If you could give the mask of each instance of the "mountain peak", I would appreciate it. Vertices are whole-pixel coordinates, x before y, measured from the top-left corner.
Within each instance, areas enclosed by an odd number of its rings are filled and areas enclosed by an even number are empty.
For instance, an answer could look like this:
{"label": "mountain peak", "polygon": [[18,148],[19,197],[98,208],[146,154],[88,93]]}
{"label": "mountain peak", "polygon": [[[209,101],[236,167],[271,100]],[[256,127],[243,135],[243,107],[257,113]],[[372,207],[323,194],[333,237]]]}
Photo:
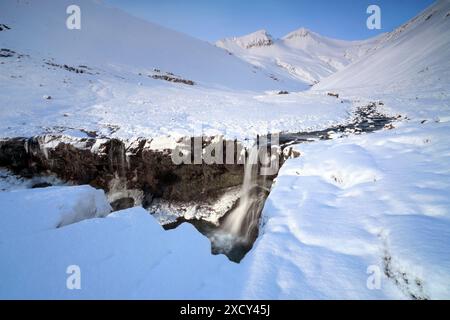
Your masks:
{"label": "mountain peak", "polygon": [[249,49],[255,47],[262,47],[269,46],[273,44],[273,39],[271,35],[264,29],[262,29],[257,31],[241,37],[233,38],[234,41],[240,46],[246,49]]}
{"label": "mountain peak", "polygon": [[302,27],[296,30],[291,32],[284,37],[282,38],[285,40],[287,40],[297,38],[305,38],[309,36],[312,32],[308,29]]}

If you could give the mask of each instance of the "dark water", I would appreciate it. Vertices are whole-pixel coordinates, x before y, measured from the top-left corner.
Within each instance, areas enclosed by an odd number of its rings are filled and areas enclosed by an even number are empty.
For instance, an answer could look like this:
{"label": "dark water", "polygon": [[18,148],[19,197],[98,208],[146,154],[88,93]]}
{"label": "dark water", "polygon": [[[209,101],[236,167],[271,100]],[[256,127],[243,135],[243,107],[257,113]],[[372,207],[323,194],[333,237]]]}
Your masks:
{"label": "dark water", "polygon": [[380,130],[387,126],[399,118],[395,117],[391,117],[378,112],[375,104],[371,104],[367,106],[358,108],[355,112],[351,121],[345,124],[333,126],[329,128],[322,130],[293,133],[284,133],[280,134],[280,145],[284,147],[295,144],[308,142],[312,142],[318,140],[327,140],[331,139],[329,132],[353,134],[369,133]]}

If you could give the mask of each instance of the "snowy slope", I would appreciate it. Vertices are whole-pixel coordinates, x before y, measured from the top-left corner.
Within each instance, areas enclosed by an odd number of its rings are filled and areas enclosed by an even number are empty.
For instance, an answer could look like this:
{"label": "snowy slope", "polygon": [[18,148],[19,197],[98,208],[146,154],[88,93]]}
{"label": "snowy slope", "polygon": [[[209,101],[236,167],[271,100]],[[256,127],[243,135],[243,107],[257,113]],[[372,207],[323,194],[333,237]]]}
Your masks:
{"label": "snowy slope", "polygon": [[367,56],[326,79],[314,87],[314,90],[338,90],[350,95],[355,95],[369,92],[373,95],[382,93],[387,94],[411,93],[415,91],[415,96],[420,97],[423,92],[432,91],[437,93],[441,92],[444,98],[448,96],[448,84],[450,80],[450,17],[450,0],[440,0],[413,19],[385,36],[377,45],[370,50]]}
{"label": "snowy slope", "polygon": [[[0,80],[2,84],[0,91],[0,137],[28,136],[52,132],[63,133],[67,135],[85,136],[80,130],[94,131],[101,135],[122,138],[193,135],[221,133],[244,140],[269,131],[296,131],[323,127],[345,120],[351,105],[322,95],[303,93],[288,95],[275,95],[286,86],[243,61],[210,44],[132,17],[120,11],[89,0],[79,2],[82,13],[81,30],[68,30],[65,26],[65,9],[69,1],[8,1],[0,2],[0,21],[10,28],[0,32],[0,47],[15,52],[5,51],[0,56]],[[173,72],[177,78],[195,81],[194,86],[152,78],[170,76]],[[304,85],[296,81],[295,87]]]}
{"label": "snowy slope", "polygon": [[[286,95],[277,95],[277,91],[261,92],[234,91],[212,88],[201,85],[192,86],[153,79],[148,77],[118,72],[111,73],[90,64],[92,74],[71,72],[57,67],[51,67],[44,64],[41,58],[31,57],[16,58],[18,57],[0,58],[0,81],[2,85],[0,92],[0,137],[31,136],[46,133],[61,133],[72,136],[87,136],[80,131],[96,131],[98,135],[128,139],[139,137],[153,138],[163,136],[171,136],[177,139],[181,136],[224,134],[229,137],[243,140],[247,138],[254,139],[256,135],[269,131],[295,131],[324,128],[347,119],[351,104],[322,94],[303,92]],[[44,100],[43,96],[52,96]]]}
{"label": "snowy slope", "polygon": [[[14,239],[25,235],[29,235],[53,229],[62,227],[87,219],[103,217],[108,215],[112,210],[102,190],[97,190],[89,186],[75,186],[73,187],[55,187],[31,189],[15,190],[8,192],[0,192],[0,200],[2,204],[2,208],[0,212],[0,222],[2,226],[2,231],[0,235],[1,243],[7,239]],[[33,210],[29,210],[32,203]]]}
{"label": "snowy slope", "polygon": [[[212,257],[209,252],[209,242],[190,225],[186,224],[172,231],[165,231],[147,211],[142,208],[135,208],[114,213],[103,219],[91,219],[60,228],[49,228],[39,233],[27,234],[11,239],[5,239],[0,245],[0,266],[2,285],[0,289],[0,298],[5,299],[21,298],[28,299],[120,299],[146,298],[151,299],[188,299],[195,295],[207,282],[207,278],[219,273],[221,265],[225,265],[227,259],[223,256]],[[69,290],[66,286],[67,268],[72,265],[79,266],[81,273],[81,290]],[[33,203],[22,192],[22,199],[29,205]],[[58,212],[57,208],[47,208],[49,213],[54,214]],[[70,188],[61,188],[59,194],[70,192]],[[41,202],[36,204],[39,211],[46,207]],[[54,189],[54,196],[58,198],[58,192]]]}
{"label": "snowy slope", "polygon": [[[299,145],[297,149],[303,155],[299,158],[289,160],[282,168],[264,209],[264,227],[261,235],[253,250],[243,263],[249,263],[253,272],[247,295],[252,298],[379,299],[450,298],[450,203],[448,195],[450,191],[450,146],[447,138],[450,131],[450,122],[420,124],[418,121],[413,123],[396,123],[396,129],[338,140]],[[367,286],[374,272],[379,275],[380,284],[379,288]]]}
{"label": "snowy slope", "polygon": [[308,85],[313,84],[341,69],[362,56],[382,39],[383,35],[364,41],[346,41],[327,38],[304,28],[301,28],[290,33],[280,39],[273,39],[264,29],[245,36],[225,39],[218,41],[216,45],[252,64],[277,78],[281,82],[286,83],[286,87],[300,87],[295,81],[300,81]]}
{"label": "snowy slope", "polygon": [[70,30],[66,28],[66,8],[74,2],[69,0],[57,1],[46,0],[40,1],[21,1],[8,0],[0,2],[0,21],[11,29],[0,32],[0,47],[16,50],[20,52],[54,59],[64,64],[91,65],[129,71],[136,73],[158,69],[176,74],[184,78],[213,85],[245,89],[263,88],[269,89],[274,87],[274,80],[254,70],[248,65],[235,57],[230,56],[221,50],[208,43],[131,16],[119,10],[108,7],[96,1],[88,0],[76,1],[81,10],[81,30]]}

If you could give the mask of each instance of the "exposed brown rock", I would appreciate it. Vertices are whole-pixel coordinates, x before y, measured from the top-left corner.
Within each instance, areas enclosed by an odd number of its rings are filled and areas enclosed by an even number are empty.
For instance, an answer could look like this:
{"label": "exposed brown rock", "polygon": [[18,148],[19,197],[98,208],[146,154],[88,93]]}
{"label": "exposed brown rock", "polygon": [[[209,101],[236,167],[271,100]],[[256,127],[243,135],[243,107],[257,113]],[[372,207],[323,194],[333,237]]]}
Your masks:
{"label": "exposed brown rock", "polygon": [[[146,147],[147,139],[141,139],[127,149],[123,141],[116,139],[97,140],[93,138],[78,139],[75,143],[65,140],[60,136],[53,136],[49,135],[30,138],[14,138],[0,141],[0,166],[5,166],[24,176],[30,176],[44,172],[51,172],[56,174],[59,178],[79,184],[86,184],[103,189],[108,192],[113,179],[125,180],[127,189],[138,189],[157,197],[170,200],[184,201],[201,200],[206,198],[218,196],[222,189],[238,186],[242,183],[243,166],[238,164],[187,164],[177,165],[173,163],[170,150],[158,151]],[[94,144],[97,151],[92,151]],[[50,142],[52,147],[47,147]]]}

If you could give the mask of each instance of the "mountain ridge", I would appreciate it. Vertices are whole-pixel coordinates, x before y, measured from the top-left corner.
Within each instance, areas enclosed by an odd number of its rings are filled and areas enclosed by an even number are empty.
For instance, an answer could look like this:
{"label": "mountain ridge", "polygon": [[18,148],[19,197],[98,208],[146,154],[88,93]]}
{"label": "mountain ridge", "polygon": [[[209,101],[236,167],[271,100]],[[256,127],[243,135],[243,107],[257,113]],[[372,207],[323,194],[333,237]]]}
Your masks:
{"label": "mountain ridge", "polygon": [[243,36],[227,38],[219,40],[215,43],[217,47],[224,49],[228,52],[274,76],[284,83],[300,82],[306,85],[313,85],[332,74],[342,69],[349,64],[360,58],[383,37],[383,35],[365,40],[349,41],[329,38],[305,28],[299,28],[280,38],[275,39],[264,29],[259,30]]}

